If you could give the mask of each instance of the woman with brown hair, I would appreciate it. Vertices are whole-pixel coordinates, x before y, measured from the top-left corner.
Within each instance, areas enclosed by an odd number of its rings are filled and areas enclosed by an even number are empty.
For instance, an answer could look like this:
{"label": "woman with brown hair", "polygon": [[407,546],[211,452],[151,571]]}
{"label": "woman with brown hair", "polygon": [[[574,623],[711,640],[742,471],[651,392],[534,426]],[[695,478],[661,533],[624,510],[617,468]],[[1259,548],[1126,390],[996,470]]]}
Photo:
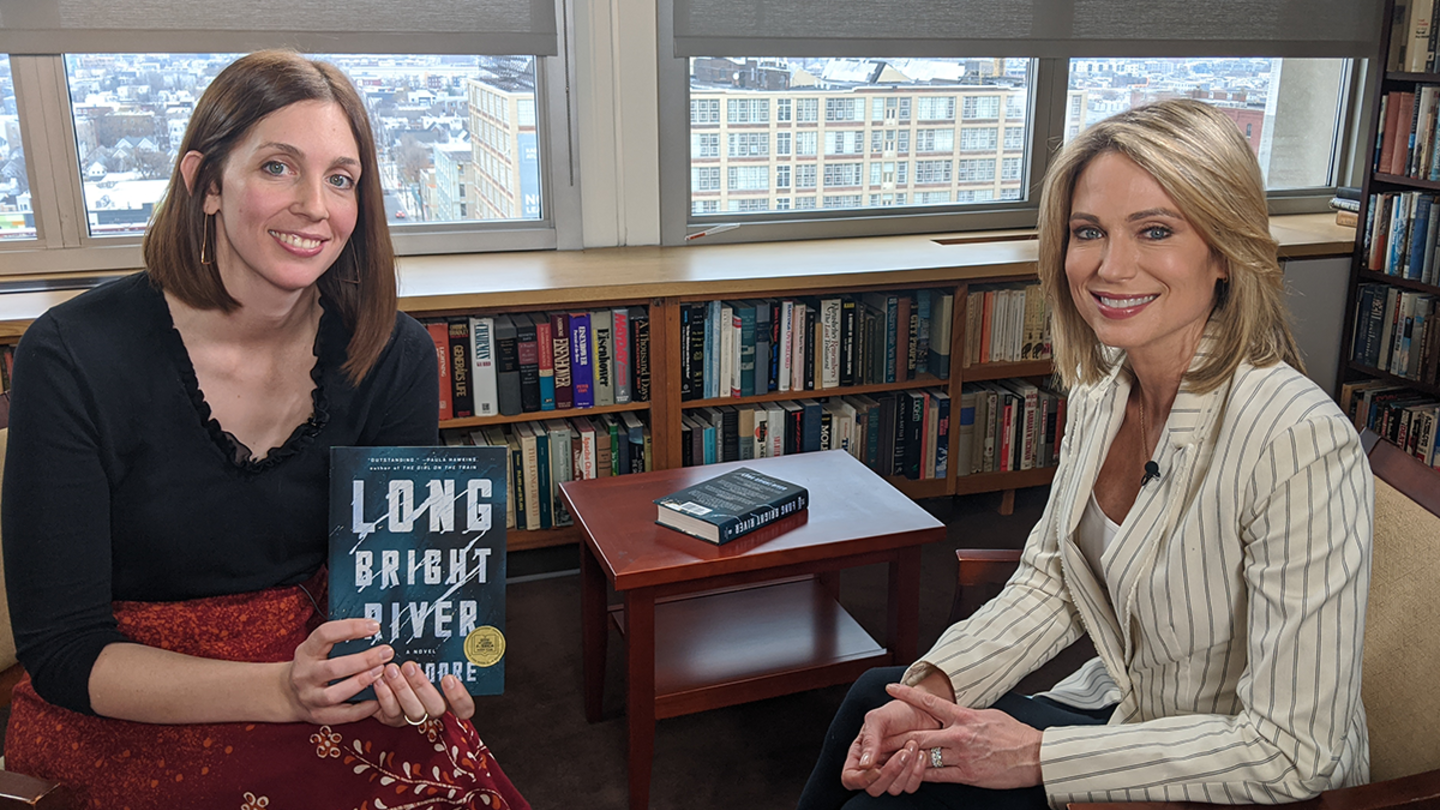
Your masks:
{"label": "woman with brown hair", "polygon": [[[1133,109],[1096,124],[1061,149],[1046,176],[1040,208],[1039,273],[1053,311],[1056,370],[1070,391],[1060,460],[1044,513],[1027,540],[1019,569],[996,599],[945,631],[933,647],[907,669],[872,670],[857,683],[837,714],[800,803],[802,808],[1040,808],[1074,802],[1147,800],[1269,804],[1302,800],[1327,789],[1363,783],[1368,776],[1368,737],[1359,691],[1373,506],[1373,480],[1354,428],[1330,398],[1302,374],[1283,304],[1283,286],[1259,166],[1231,119],[1202,103],[1180,99]],[[1009,691],[1024,677],[1087,632],[1099,655],[1045,695],[1023,696]]]}
{"label": "woman with brown hair", "polygon": [[[388,645],[329,659],[332,644],[376,634],[368,620],[324,621],[329,447],[435,444],[439,434],[434,346],[421,326],[396,308],[394,259],[385,222],[373,136],[359,94],[336,67],[273,50],[245,56],[222,71],[201,97],[187,130],[173,177],[144,240],[146,271],[101,286],[51,310],[31,325],[16,353],[3,511],[5,565],[16,644],[29,676],[17,687],[5,751],[11,769],[76,785],[98,807],[377,807],[416,802],[427,807],[527,808],[470,725],[474,702],[452,675],[432,685],[414,663],[395,661]],[[377,700],[348,702],[369,686]]]}

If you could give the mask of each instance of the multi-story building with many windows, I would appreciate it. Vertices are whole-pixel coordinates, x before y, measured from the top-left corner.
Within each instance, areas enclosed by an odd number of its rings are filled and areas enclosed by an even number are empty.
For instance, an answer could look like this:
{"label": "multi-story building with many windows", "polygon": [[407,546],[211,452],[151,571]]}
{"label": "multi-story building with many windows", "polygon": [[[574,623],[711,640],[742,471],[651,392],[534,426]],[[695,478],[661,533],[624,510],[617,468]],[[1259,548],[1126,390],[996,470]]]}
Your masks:
{"label": "multi-story building with many windows", "polygon": [[[974,78],[912,80],[892,66],[876,62],[873,71],[848,82],[826,82],[798,67],[785,73],[760,61],[697,60],[694,73],[710,82],[692,85],[690,96],[692,209],[694,214],[875,207],[1024,199],[1027,90],[990,70],[974,70]],[[1084,90],[1073,90],[1066,111],[1077,126],[1084,107]],[[777,75],[790,76],[788,87],[777,81]]]}
{"label": "multi-story building with many windows", "polygon": [[535,219],[541,217],[534,79],[532,74],[518,74],[508,79],[467,80],[468,113],[474,180],[470,195],[470,219]]}

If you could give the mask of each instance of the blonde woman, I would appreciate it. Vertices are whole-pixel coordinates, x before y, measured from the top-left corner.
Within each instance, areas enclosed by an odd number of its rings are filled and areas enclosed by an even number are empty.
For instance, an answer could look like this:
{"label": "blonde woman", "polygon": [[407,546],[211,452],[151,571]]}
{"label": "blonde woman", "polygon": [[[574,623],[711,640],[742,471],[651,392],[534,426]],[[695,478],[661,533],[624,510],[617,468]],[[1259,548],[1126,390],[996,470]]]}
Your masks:
{"label": "blonde woman", "polygon": [[[933,648],[907,669],[874,670],[855,685],[834,721],[800,807],[1041,807],[1075,801],[1175,800],[1278,803],[1367,780],[1368,748],[1360,668],[1370,556],[1372,479],[1356,432],[1334,403],[1305,376],[1285,319],[1282,284],[1258,164],[1232,121],[1198,101],[1174,100],[1130,110],[1093,126],[1061,150],[1046,177],[1041,203],[1039,272],[1054,313],[1056,369],[1071,391],[1060,462],[1043,516],[1028,539],[1019,570],[996,599],[944,632]],[[1017,682],[1087,631],[1099,655],[1043,696],[1010,694]]]}

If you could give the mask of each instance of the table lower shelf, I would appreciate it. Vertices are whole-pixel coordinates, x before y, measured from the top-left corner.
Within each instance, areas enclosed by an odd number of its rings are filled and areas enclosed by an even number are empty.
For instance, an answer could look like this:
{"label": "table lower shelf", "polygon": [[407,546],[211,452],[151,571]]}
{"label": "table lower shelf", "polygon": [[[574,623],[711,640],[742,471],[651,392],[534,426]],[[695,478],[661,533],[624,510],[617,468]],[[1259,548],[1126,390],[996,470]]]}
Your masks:
{"label": "table lower shelf", "polygon": [[[673,717],[852,681],[869,668],[891,664],[891,656],[845,610],[815,578],[804,578],[741,588],[696,593],[658,600],[655,607],[655,655],[656,719]],[[609,608],[617,627],[625,633],[623,605]]]}

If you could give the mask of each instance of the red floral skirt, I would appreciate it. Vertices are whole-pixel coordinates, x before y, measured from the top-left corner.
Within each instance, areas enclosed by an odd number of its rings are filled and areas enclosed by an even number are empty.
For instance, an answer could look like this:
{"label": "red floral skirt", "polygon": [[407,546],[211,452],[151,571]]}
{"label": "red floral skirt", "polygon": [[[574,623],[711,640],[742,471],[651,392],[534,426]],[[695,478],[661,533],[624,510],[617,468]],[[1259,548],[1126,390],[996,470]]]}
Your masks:
{"label": "red floral skirt", "polygon": [[[27,675],[16,688],[4,750],[8,770],[69,784],[95,808],[232,808],[236,810],[430,808],[483,808],[487,810],[528,810],[529,806],[509,781],[469,721],[447,714],[416,727],[392,728],[371,719],[343,725],[240,723],[200,725],[153,725],[78,714],[47,703],[36,694]],[[138,643],[214,659],[272,662],[287,661],[321,619],[302,587],[284,587],[255,593],[168,603],[115,602],[114,609],[121,631]],[[325,600],[323,576],[305,585],[318,602]]]}

